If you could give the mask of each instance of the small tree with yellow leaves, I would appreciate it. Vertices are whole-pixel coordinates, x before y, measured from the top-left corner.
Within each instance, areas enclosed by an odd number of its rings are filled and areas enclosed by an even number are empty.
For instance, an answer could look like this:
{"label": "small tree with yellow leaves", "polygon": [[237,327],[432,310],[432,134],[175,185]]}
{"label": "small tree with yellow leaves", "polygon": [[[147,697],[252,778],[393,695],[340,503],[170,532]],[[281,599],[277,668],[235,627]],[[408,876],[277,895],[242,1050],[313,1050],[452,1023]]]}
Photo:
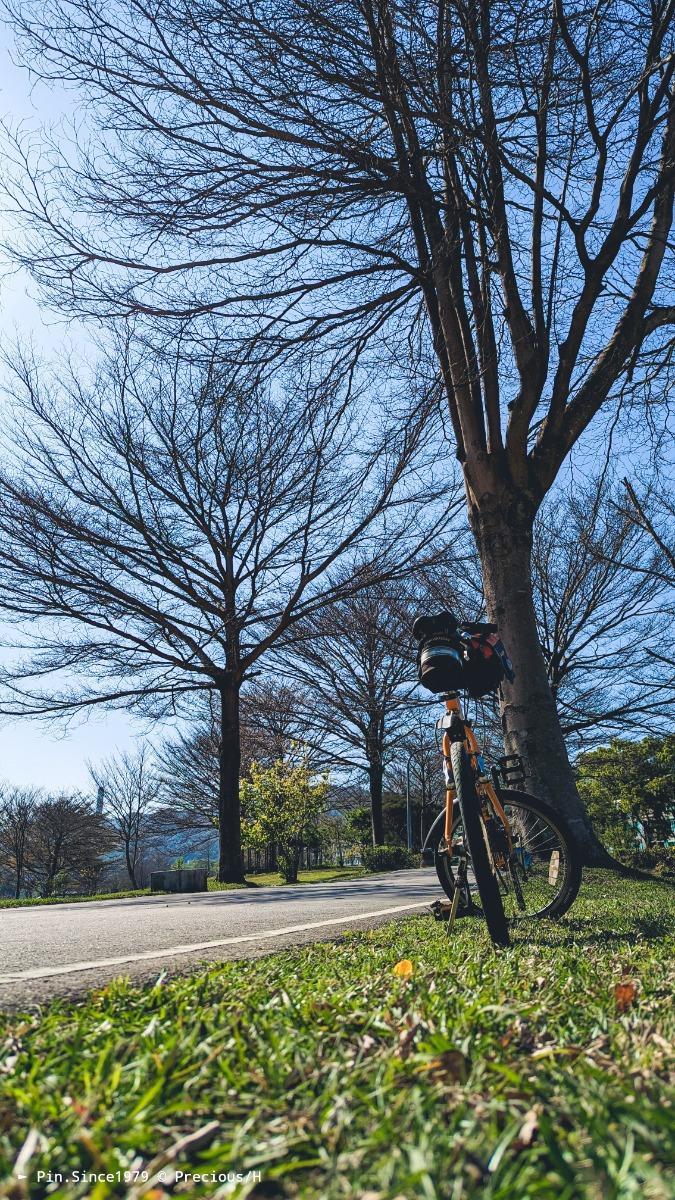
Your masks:
{"label": "small tree with yellow leaves", "polygon": [[317,818],[325,808],[328,783],[327,775],[316,779],[312,774],[306,761],[294,766],[278,760],[269,767],[261,768],[255,761],[251,766],[249,777],[241,782],[241,796],[242,810],[245,815],[242,830],[244,844],[253,849],[262,849],[271,843],[276,843],[279,869],[286,883],[296,883],[302,845],[317,835]]}

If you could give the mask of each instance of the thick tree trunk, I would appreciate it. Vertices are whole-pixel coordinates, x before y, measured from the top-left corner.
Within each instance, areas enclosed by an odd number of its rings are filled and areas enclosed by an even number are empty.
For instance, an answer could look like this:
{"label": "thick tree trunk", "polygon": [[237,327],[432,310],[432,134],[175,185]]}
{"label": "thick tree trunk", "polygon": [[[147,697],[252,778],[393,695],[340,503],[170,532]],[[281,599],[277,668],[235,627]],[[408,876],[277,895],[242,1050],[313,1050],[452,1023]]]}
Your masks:
{"label": "thick tree trunk", "polygon": [[241,845],[241,817],[239,788],[241,756],[240,741],[240,701],[238,685],[229,681],[219,687],[221,706],[221,724],[219,754],[219,867],[218,878],[220,882],[245,883]]}
{"label": "thick tree trunk", "polygon": [[506,753],[522,755],[527,790],[540,797],[564,815],[587,865],[611,865],[613,861],[595,837],[576,787],[547,673],[538,633],[533,597],[531,563],[533,515],[521,501],[505,499],[500,506],[486,504],[470,515],[482,566],[484,590],[489,619],[497,623],[515,670],[515,682],[502,686],[501,715]]}

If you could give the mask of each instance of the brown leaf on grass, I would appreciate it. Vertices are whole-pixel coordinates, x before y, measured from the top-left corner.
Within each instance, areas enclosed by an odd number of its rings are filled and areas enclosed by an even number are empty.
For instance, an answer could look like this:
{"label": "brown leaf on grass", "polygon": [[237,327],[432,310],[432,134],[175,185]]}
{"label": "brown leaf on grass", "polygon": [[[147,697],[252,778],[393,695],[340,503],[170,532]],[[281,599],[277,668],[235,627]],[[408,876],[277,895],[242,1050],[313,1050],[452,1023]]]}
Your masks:
{"label": "brown leaf on grass", "polygon": [[614,986],[614,996],[618,1013],[623,1013],[629,1010],[633,1004],[638,990],[637,983],[632,980],[623,980]]}
{"label": "brown leaf on grass", "polygon": [[443,1082],[448,1081],[465,1083],[469,1073],[469,1062],[465,1055],[457,1050],[451,1049],[441,1053],[422,1065],[419,1069],[428,1073],[430,1080],[434,1082]]}

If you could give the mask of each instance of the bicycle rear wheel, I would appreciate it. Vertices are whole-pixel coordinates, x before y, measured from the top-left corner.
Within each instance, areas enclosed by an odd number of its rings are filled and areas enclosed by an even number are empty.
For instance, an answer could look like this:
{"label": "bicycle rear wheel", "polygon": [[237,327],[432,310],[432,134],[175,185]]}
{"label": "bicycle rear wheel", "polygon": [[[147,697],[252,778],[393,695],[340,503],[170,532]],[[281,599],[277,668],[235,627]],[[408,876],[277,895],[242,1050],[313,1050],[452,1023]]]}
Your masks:
{"label": "bicycle rear wheel", "polygon": [[[543,801],[526,793],[505,790],[500,793],[500,800],[506,814],[514,843],[514,855],[507,871],[499,872],[503,906],[508,919],[548,918],[557,919],[569,909],[577,895],[581,881],[582,871],[572,838],[559,814]],[[451,861],[443,843],[435,852],[435,863],[440,883],[450,898],[453,892]],[[461,813],[456,812],[452,829],[452,843],[456,849],[466,841]]]}
{"label": "bicycle rear wheel", "polygon": [[500,888],[491,859],[487,836],[481,813],[481,803],[475,787],[474,775],[468,755],[462,742],[453,742],[451,749],[451,763],[457,798],[464,828],[466,846],[473,870],[476,885],[491,939],[496,946],[507,947],[510,941]]}

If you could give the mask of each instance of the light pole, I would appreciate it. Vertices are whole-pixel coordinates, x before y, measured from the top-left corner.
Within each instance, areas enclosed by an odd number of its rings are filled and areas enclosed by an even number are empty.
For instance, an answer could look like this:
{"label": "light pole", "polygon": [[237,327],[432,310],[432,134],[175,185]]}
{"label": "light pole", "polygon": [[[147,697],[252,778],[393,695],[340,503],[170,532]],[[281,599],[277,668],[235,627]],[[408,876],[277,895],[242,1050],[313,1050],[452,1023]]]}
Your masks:
{"label": "light pole", "polygon": [[407,846],[408,850],[412,850],[412,811],[410,789],[410,768],[411,764],[414,760],[414,755],[410,755],[407,762],[406,773],[406,814],[407,836]]}

